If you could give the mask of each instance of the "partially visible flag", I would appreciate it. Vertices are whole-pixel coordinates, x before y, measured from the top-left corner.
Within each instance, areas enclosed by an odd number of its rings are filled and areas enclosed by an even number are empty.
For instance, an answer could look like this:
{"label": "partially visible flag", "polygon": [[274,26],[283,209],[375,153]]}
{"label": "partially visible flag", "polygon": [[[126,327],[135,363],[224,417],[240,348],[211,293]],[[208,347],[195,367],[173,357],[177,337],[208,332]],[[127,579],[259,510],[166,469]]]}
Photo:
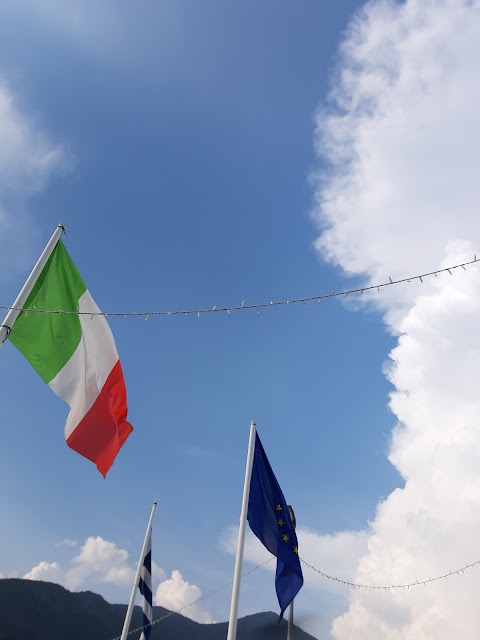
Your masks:
{"label": "partially visible flag", "polygon": [[8,339],[16,346],[55,393],[69,404],[70,410],[65,427],[65,434],[67,445],[96,464],[99,471],[105,477],[120,449],[133,429],[127,419],[127,408],[125,382],[114,340],[105,317],[92,315],[100,312],[64,246],[59,239],[25,303],[24,308],[81,312],[88,315],[53,313],[20,313],[13,326]]}
{"label": "partially visible flag", "polygon": [[150,638],[152,621],[153,620],[152,603],[152,579],[151,556],[151,536],[152,530],[150,529],[148,536],[148,540],[142,566],[140,573],[139,583],[138,587],[143,597],[142,609],[143,615],[143,630],[139,640],[147,640]]}
{"label": "partially visible flag", "polygon": [[140,640],[148,640],[151,634],[152,618],[152,572],[151,549],[152,525],[154,513],[158,502],[154,501],[152,507],[138,564],[134,579],[129,603],[126,613],[124,623],[120,640],[127,640],[137,591],[137,586],[143,596],[143,619],[142,632]]}
{"label": "partially visible flag", "polygon": [[303,584],[303,577],[298,552],[298,544],[294,526],[284,497],[270,465],[258,435],[256,434],[254,457],[251,477],[247,519],[251,529],[269,551],[277,557],[277,563],[275,583],[277,595],[281,611],[280,618],[282,618],[285,610],[295,597]]}

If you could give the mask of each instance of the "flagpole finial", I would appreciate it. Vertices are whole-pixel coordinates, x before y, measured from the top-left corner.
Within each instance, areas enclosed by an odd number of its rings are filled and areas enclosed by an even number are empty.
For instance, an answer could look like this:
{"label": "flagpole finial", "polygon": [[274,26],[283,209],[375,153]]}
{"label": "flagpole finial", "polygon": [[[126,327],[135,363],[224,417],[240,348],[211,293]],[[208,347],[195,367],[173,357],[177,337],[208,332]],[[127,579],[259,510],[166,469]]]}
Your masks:
{"label": "flagpole finial", "polygon": [[251,422],[251,426],[256,426],[256,423],[253,419]]}

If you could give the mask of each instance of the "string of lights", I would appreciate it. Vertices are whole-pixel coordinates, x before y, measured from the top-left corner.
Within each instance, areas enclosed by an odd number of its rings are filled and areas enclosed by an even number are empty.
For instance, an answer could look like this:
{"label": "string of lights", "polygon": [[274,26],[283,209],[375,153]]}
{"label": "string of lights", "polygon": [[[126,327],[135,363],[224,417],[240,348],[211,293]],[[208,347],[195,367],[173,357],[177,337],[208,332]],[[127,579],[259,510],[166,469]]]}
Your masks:
{"label": "string of lights", "polygon": [[415,587],[421,585],[426,586],[430,583],[445,579],[445,580],[454,575],[458,575],[463,574],[467,570],[472,568],[475,566],[480,564],[480,560],[473,562],[453,571],[449,571],[448,573],[431,578],[403,584],[379,585],[368,585],[350,582],[327,574],[318,569],[301,558],[300,559],[301,563],[325,578],[350,587],[355,588],[369,590],[383,590],[402,589],[407,590],[411,587]]}
{"label": "string of lights", "polygon": [[308,302],[322,302],[323,300],[340,297],[346,297],[371,291],[379,291],[384,288],[403,283],[410,283],[417,280],[423,283],[424,279],[448,272],[452,276],[454,270],[461,269],[466,270],[467,266],[480,262],[475,253],[473,260],[437,270],[400,279],[394,281],[390,276],[388,281],[379,284],[339,291],[300,298],[296,298],[288,300],[274,301],[252,304],[245,304],[244,300],[241,305],[230,307],[226,306],[207,308],[164,311],[126,311],[122,312],[112,311],[87,312],[73,311],[68,311],[60,309],[39,309],[35,307],[27,308],[10,307],[0,304],[0,309],[28,313],[62,314],[75,315],[99,316],[142,317],[147,320],[152,316],[184,316],[195,315],[199,317],[204,314],[221,313],[229,314],[234,311],[255,310],[259,313],[261,309],[269,308],[293,304],[304,304],[306,307]]}
{"label": "string of lights", "polygon": [[[189,607],[209,598],[225,588],[233,584],[233,579],[214,590],[200,597],[177,610],[171,611],[159,618],[153,620],[151,624],[145,626],[152,626],[176,614],[178,614]],[[274,556],[272,557],[248,571],[243,573],[241,577],[245,577],[251,574],[255,571],[273,560]],[[144,629],[143,624],[142,626],[132,630],[127,635],[127,637],[140,632]],[[112,640],[120,640],[121,636],[118,636]]]}
{"label": "string of lights", "polygon": [[[328,574],[320,570],[306,561],[302,558],[299,559],[301,563],[324,578],[352,588],[371,590],[381,590],[386,591],[394,589],[402,589],[407,590],[411,587],[422,586],[426,586],[431,583],[442,580],[446,580],[450,577],[463,574],[467,570],[472,568],[480,564],[480,559],[474,562],[444,574],[422,580],[403,584],[379,585],[367,585],[359,583],[350,582]],[[155,625],[176,614],[180,614],[185,609],[211,597],[228,586],[232,585],[233,580],[227,583],[174,611],[171,611],[159,618],[152,621],[151,626]],[[273,560],[274,556],[248,571],[243,573],[241,577],[246,577]],[[128,632],[127,636],[141,632],[144,627],[142,626]],[[112,640],[121,640],[119,636]]]}

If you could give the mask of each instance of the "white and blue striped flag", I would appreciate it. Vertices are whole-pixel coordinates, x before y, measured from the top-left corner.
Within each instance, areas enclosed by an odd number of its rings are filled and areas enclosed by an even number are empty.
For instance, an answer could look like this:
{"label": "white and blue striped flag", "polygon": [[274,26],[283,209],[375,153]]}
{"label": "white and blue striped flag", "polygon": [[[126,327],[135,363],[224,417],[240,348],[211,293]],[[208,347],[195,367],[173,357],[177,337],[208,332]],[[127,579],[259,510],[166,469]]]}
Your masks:
{"label": "white and blue striped flag", "polygon": [[152,530],[150,529],[142,566],[140,573],[138,588],[143,597],[142,609],[143,613],[143,630],[139,640],[149,640],[151,633],[153,615],[152,604],[152,579],[151,556],[151,536]]}

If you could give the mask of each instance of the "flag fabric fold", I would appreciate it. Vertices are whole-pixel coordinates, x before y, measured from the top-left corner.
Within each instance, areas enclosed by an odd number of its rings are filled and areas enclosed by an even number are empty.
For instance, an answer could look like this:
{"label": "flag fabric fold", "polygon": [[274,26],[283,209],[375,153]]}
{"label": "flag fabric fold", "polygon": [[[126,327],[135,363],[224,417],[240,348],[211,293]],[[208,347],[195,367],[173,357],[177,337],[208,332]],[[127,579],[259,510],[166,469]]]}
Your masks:
{"label": "flag fabric fold", "polygon": [[149,640],[151,633],[151,627],[153,618],[152,599],[152,583],[151,548],[151,535],[152,531],[150,528],[146,550],[140,574],[138,587],[143,597],[142,609],[143,619],[143,629],[139,640]]}
{"label": "flag fabric fold", "polygon": [[65,426],[65,437],[68,446],[95,463],[101,473],[105,477],[120,449],[133,429],[127,419],[126,389],[122,370],[112,333],[104,316],[95,314],[100,312],[63,244],[59,239],[25,302],[24,308],[68,311],[81,313],[20,313],[14,324],[8,339],[18,348],[53,391],[71,407]]}
{"label": "flag fabric fold", "polygon": [[275,583],[277,595],[281,611],[280,618],[282,618],[285,610],[295,597],[303,584],[303,577],[298,552],[298,543],[295,530],[286,501],[267,458],[258,434],[256,434],[255,446],[250,487],[247,519],[251,529],[264,545],[277,559]]}

